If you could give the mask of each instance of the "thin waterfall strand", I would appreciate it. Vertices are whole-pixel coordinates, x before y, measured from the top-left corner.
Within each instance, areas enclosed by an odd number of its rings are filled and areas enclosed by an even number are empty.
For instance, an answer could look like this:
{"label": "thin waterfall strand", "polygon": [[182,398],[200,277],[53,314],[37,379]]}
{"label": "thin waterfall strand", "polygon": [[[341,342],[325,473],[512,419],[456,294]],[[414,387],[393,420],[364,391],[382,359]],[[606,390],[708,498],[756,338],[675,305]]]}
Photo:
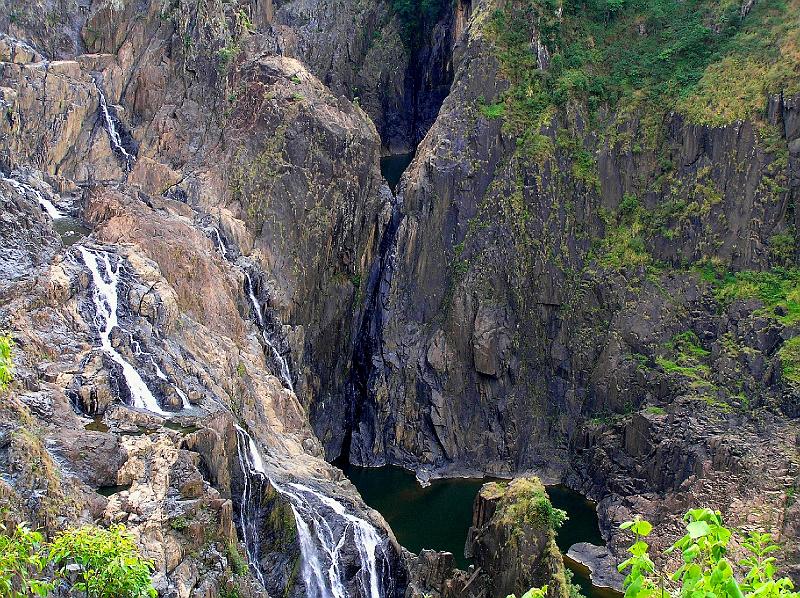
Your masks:
{"label": "thin waterfall strand", "polygon": [[137,158],[123,147],[121,136],[117,130],[116,124],[110,113],[105,96],[99,85],[96,85],[99,95],[100,107],[104,120],[105,128],[109,136],[112,148],[123,156],[126,162],[128,168],[130,168]]}
{"label": "thin waterfall strand", "polygon": [[261,305],[255,294],[253,283],[249,273],[245,271],[244,273],[246,278],[248,295],[254,312],[256,316],[258,325],[262,333],[262,337],[270,351],[273,358],[278,365],[280,377],[285,386],[294,393],[294,389],[291,377],[291,372],[289,368],[287,360],[280,353],[270,339],[265,329],[265,324]]}
{"label": "thin waterfall strand", "polygon": [[3,180],[9,184],[22,194],[29,193],[35,196],[42,209],[54,220],[64,218],[66,215],[57,208],[55,206],[52,202],[45,198],[40,191],[27,184],[12,178],[3,177]]}
{"label": "thin waterfall strand", "polygon": [[142,378],[136,370],[111,344],[111,334],[114,328],[118,326],[117,308],[118,304],[119,261],[115,269],[112,265],[108,252],[96,250],[90,250],[85,247],[79,249],[86,265],[92,274],[93,286],[93,301],[95,306],[97,327],[100,335],[102,350],[122,368],[123,376],[132,398],[134,407],[147,410],[160,415],[167,415],[167,412],[162,409]]}

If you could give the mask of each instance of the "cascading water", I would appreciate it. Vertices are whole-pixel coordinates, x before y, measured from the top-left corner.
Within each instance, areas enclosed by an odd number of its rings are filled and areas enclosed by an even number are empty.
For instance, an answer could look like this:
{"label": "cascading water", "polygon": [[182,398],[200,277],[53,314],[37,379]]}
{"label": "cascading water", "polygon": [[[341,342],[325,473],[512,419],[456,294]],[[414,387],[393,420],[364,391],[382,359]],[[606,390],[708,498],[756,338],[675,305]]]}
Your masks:
{"label": "cascading water", "polygon": [[[291,370],[287,359],[278,349],[272,339],[265,320],[262,306],[256,295],[255,288],[251,275],[246,268],[235,262],[219,229],[215,225],[204,226],[203,230],[208,233],[222,258],[241,270],[245,278],[246,290],[255,318],[255,322],[261,332],[262,338],[269,352],[268,358],[276,369],[279,378],[284,386],[293,392],[295,391],[292,380]],[[233,255],[239,255],[234,249]]]}
{"label": "cascading water", "polygon": [[228,251],[223,240],[218,228],[214,226],[210,226],[203,229],[207,232],[212,234],[217,249],[220,253],[224,260],[228,260]]}
{"label": "cascading water", "polygon": [[280,377],[285,386],[294,393],[294,389],[291,377],[291,372],[289,368],[287,360],[280,353],[270,339],[265,328],[265,323],[262,311],[262,307],[255,294],[254,287],[250,274],[245,271],[245,277],[247,285],[247,292],[259,327],[262,333],[262,337],[270,351],[273,359],[278,366]]}
{"label": "cascading water", "polygon": [[111,335],[114,328],[119,326],[117,314],[119,273],[121,261],[117,261],[116,268],[112,264],[110,254],[105,251],[80,246],[79,249],[85,263],[92,275],[93,284],[92,295],[95,308],[95,321],[100,337],[102,350],[121,367],[125,382],[130,392],[134,407],[147,410],[160,415],[167,415],[135,368],[112,346]]}
{"label": "cascading water", "polygon": [[105,96],[99,84],[95,83],[99,96],[100,109],[104,120],[104,126],[108,134],[113,149],[125,162],[126,170],[130,170],[137,157],[130,153],[124,146],[115,121],[110,112],[108,106]]}
{"label": "cascading water", "polygon": [[[137,357],[141,358],[146,356],[149,360],[155,371],[157,377],[161,380],[168,382],[171,382],[165,373],[158,364],[153,354],[146,352],[141,348],[141,344],[137,341],[135,339],[132,334],[129,334],[131,346],[132,346]],[[191,405],[186,394],[176,385],[172,384],[175,391],[181,399],[182,403],[182,410],[191,409]]]}
{"label": "cascading water", "polygon": [[53,220],[64,218],[66,215],[57,208],[56,208],[54,204],[44,197],[40,191],[27,184],[12,178],[3,176],[3,180],[12,186],[21,194],[30,193],[35,197],[42,208]]}
{"label": "cascading water", "polygon": [[[363,519],[349,513],[341,503],[305,485],[297,483],[278,484],[268,476],[258,448],[250,435],[237,426],[237,442],[240,466],[245,477],[241,506],[239,510],[239,524],[250,562],[257,576],[263,583],[264,577],[259,565],[259,523],[247,515],[253,515],[257,487],[266,481],[279,493],[288,499],[294,515],[302,557],[302,573],[307,597],[315,598],[383,598],[387,595],[382,576],[390,577],[390,563],[385,544],[374,527]],[[360,567],[353,580],[347,580],[347,568],[343,562],[344,550],[349,543],[357,547]]]}
{"label": "cascading water", "polygon": [[261,491],[261,486],[267,479],[263,463],[254,442],[247,432],[237,425],[237,448],[239,464],[243,475],[243,486],[239,511],[239,526],[251,568],[259,581],[264,585],[265,579],[259,562],[260,538],[258,523],[259,515],[257,508],[257,496],[255,490]]}
{"label": "cascading water", "polygon": [[[363,519],[347,513],[345,507],[336,500],[321,494],[309,487],[298,483],[291,483],[284,486],[275,486],[277,490],[288,497],[291,501],[295,518],[303,522],[297,529],[303,543],[302,533],[311,538],[311,525],[318,542],[310,545],[309,550],[314,552],[313,557],[304,563],[304,578],[309,592],[318,591],[311,596],[323,597],[331,595],[335,598],[347,598],[348,594],[345,586],[344,569],[341,563],[341,550],[350,535],[358,550],[361,567],[358,574],[359,594],[365,598],[382,598],[381,581],[378,570],[378,550],[383,551],[383,542],[374,527]],[[344,520],[345,526],[338,534],[328,521],[338,519]],[[324,582],[322,562],[330,562],[327,572],[329,587]],[[306,528],[301,532],[300,527]],[[331,594],[327,593],[330,587]]]}

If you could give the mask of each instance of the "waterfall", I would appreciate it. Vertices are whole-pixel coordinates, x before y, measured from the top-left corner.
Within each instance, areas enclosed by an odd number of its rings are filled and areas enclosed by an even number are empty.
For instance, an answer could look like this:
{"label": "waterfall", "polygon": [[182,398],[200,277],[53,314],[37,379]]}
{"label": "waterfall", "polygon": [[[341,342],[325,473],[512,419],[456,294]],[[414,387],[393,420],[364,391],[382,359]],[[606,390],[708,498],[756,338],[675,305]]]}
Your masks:
{"label": "waterfall", "polygon": [[[287,359],[280,352],[270,337],[262,306],[255,293],[255,287],[251,275],[245,268],[234,262],[218,227],[209,224],[202,229],[209,235],[222,258],[241,270],[245,277],[246,291],[258,327],[269,354],[268,358],[277,372],[278,376],[285,388],[295,393],[292,379],[291,370]],[[239,251],[234,251],[235,256]]]}
{"label": "waterfall", "polygon": [[262,337],[270,351],[273,359],[278,366],[281,380],[288,389],[294,392],[294,389],[291,377],[291,372],[289,368],[287,360],[280,353],[270,339],[265,328],[265,323],[262,311],[262,307],[256,296],[253,283],[249,273],[244,270],[248,295],[259,327],[262,333]]}
{"label": "waterfall", "polygon": [[95,83],[99,96],[100,109],[103,116],[105,128],[109,136],[112,149],[124,159],[126,164],[126,170],[130,170],[137,157],[128,152],[123,145],[121,137],[117,129],[116,123],[109,110],[105,96],[99,84]]}
{"label": "waterfall", "polygon": [[[259,567],[258,522],[246,516],[252,509],[247,506],[259,497],[253,493],[254,480],[267,480],[275,490],[288,499],[294,515],[302,557],[302,573],[308,598],[384,598],[378,562],[379,552],[383,564],[388,568],[388,559],[383,542],[374,526],[363,519],[349,513],[343,504],[305,485],[297,483],[278,484],[268,476],[260,452],[252,437],[243,429],[237,426],[237,442],[240,464],[245,478],[239,522],[250,563],[263,584],[263,575]],[[342,561],[343,551],[349,540],[357,547],[360,566],[357,576],[356,594],[348,592],[345,566]]]}
{"label": "waterfall", "polygon": [[[309,539],[312,525],[318,543],[308,542],[314,555],[304,561],[304,577],[309,593],[314,586],[318,591],[317,596],[324,598],[329,595],[323,583],[322,562],[330,563],[327,572],[331,595],[337,598],[345,598],[349,596],[345,588],[344,570],[340,562],[341,550],[348,538],[348,532],[352,532],[352,539],[358,549],[361,568],[358,574],[360,589],[359,595],[365,598],[383,598],[377,562],[379,549],[383,550],[383,543],[375,528],[365,520],[348,513],[341,503],[307,486],[295,482],[275,488],[290,499],[295,517],[304,523],[298,525],[298,534],[303,545],[303,533]],[[329,522],[338,519],[343,520],[345,524],[338,534]]]}
{"label": "waterfall", "polygon": [[57,208],[55,206],[52,202],[45,198],[40,191],[27,184],[9,177],[3,176],[3,180],[9,184],[22,194],[31,193],[37,200],[43,210],[54,220],[64,218],[66,215]]}
{"label": "waterfall", "polygon": [[217,248],[223,258],[227,260],[228,258],[227,256],[228,252],[218,228],[214,226],[210,226],[204,229],[204,230],[213,234],[216,248]]}
{"label": "waterfall", "polygon": [[[181,399],[182,403],[182,409],[190,409],[191,405],[186,394],[176,385],[172,384],[175,391]],[[163,371],[155,360],[155,359],[151,354],[150,359],[155,371],[158,378],[165,381],[170,382],[169,379]]]}
{"label": "waterfall", "polygon": [[256,502],[259,498],[255,495],[253,487],[254,482],[261,482],[267,478],[262,459],[253,440],[247,432],[237,425],[237,449],[239,463],[243,476],[243,487],[239,512],[239,522],[242,538],[251,568],[261,584],[265,584],[264,576],[259,564],[259,551],[260,545],[258,523],[258,512],[256,508]]}
{"label": "waterfall", "polygon": [[102,350],[122,368],[124,380],[131,394],[134,407],[147,410],[160,415],[167,415],[151,392],[142,378],[136,370],[113,346],[111,340],[112,330],[118,326],[117,308],[118,304],[118,289],[120,261],[113,268],[108,251],[92,250],[82,246],[79,249],[85,263],[92,275],[93,286],[92,295],[95,308],[95,320],[100,336]]}

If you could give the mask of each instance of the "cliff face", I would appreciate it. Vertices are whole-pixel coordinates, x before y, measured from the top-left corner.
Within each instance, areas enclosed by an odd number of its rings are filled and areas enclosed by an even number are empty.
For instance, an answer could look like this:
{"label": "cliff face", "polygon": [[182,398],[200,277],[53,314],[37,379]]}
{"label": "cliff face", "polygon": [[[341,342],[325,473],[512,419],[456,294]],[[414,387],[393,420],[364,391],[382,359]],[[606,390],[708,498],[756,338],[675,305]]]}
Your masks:
{"label": "cliff face", "polygon": [[[478,472],[506,475],[530,469],[552,479],[564,479],[593,496],[629,506],[604,510],[607,531],[641,495],[659,491],[684,502],[710,502],[742,521],[756,502],[760,524],[789,530],[792,488],[797,484],[797,388],[787,368],[796,324],[789,315],[793,274],[769,270],[795,265],[798,121],[797,96],[762,96],[763,112],[725,125],[696,124],[684,115],[637,108],[622,114],[590,114],[572,103],[543,117],[534,148],[514,126],[513,75],[509,75],[508,50],[489,25],[498,7],[488,1],[472,7],[471,18],[455,46],[453,87],[401,184],[400,221],[384,272],[367,338],[356,346],[370,357],[360,377],[368,391],[353,397],[353,418],[334,439],[352,434],[348,458],[360,464],[396,463],[429,473]],[[774,275],[773,283],[786,289],[771,296],[760,283]],[[315,420],[315,428],[340,430],[342,422]],[[775,473],[764,476],[759,465],[775,459]],[[728,488],[724,499],[711,490],[718,482]],[[325,442],[328,455],[338,455],[338,442]]]}
{"label": "cliff face", "polygon": [[[69,524],[90,521],[123,522],[133,531],[145,556],[156,562],[155,586],[166,596],[213,596],[224,590],[249,595],[305,596],[314,591],[303,565],[295,517],[311,517],[300,508],[331,509],[317,497],[329,497],[353,520],[344,525],[338,512],[326,514],[337,537],[349,535],[340,580],[355,596],[367,582],[352,521],[373,534],[384,596],[404,592],[405,567],[390,531],[335,468],[326,463],[299,396],[312,404],[321,385],[345,366],[354,293],[352,282],[371,260],[384,200],[378,169],[380,139],[365,112],[335,95],[296,60],[275,55],[272,31],[259,34],[247,13],[234,6],[95,2],[91,7],[48,5],[77,46],[56,51],[41,42],[31,16],[37,7],[23,5],[0,42],[2,110],[0,161],[3,167],[2,321],[15,340],[15,382],[4,395],[0,463],[10,522],[26,520],[50,533]],[[91,226],[92,237],[72,246],[58,235],[78,222]],[[237,426],[249,431],[265,463],[257,465]],[[51,220],[41,209],[47,204],[68,217]]]}
{"label": "cliff face", "polygon": [[[427,475],[470,472],[503,475],[532,471],[549,481],[559,479],[597,499],[612,550],[619,550],[611,526],[638,511],[669,527],[689,505],[716,505],[735,525],[744,521],[784,533],[791,561],[797,549],[798,394],[796,204],[800,187],[800,101],[791,84],[755,93],[763,109],[708,123],[689,109],[691,99],[655,108],[640,99],[594,106],[584,96],[538,107],[538,78],[565,67],[551,33],[570,16],[559,3],[446,2],[420,38],[411,40],[392,2],[95,2],[28,2],[0,11],[0,140],[0,165],[14,182],[0,182],[5,209],[0,225],[0,320],[18,342],[16,402],[4,412],[1,465],[20,517],[36,517],[40,492],[55,502],[42,524],[54,529],[74,517],[127,521],[157,560],[162,587],[186,596],[228,583],[235,559],[227,545],[250,549],[235,521],[245,481],[233,424],[244,425],[269,454],[268,467],[279,477],[312,481],[377,526],[390,545],[392,536],[325,460],[343,455],[358,464],[397,463]],[[108,342],[138,369],[164,409],[199,408],[172,430],[160,419],[130,412],[131,390],[119,383],[120,365],[100,350],[86,255],[63,244],[38,206],[37,192],[93,227],[93,247],[122,268],[120,301],[126,316]],[[287,522],[289,506],[268,483],[257,490],[265,543],[254,556],[271,573],[267,588],[303,595],[296,568],[300,547]],[[395,196],[380,178],[379,156],[417,149]],[[54,477],[25,474],[25,451],[41,455]],[[392,591],[402,593],[406,574],[395,553]],[[130,484],[130,488],[105,501],[95,489]],[[103,430],[87,430],[80,416],[103,417]],[[638,21],[632,31],[642,39],[656,34]],[[788,36],[782,56],[795,56]]]}

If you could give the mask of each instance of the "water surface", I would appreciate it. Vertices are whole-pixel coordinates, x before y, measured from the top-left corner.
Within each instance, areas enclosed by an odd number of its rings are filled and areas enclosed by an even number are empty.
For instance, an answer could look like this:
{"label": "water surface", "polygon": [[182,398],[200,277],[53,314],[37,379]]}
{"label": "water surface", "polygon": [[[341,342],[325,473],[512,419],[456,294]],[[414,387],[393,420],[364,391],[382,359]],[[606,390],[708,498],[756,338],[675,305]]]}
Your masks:
{"label": "water surface", "polygon": [[91,229],[78,220],[69,216],[53,220],[53,228],[60,236],[65,246],[71,246],[91,233]]}
{"label": "water surface", "polygon": [[[421,487],[413,472],[394,466],[367,468],[338,464],[358,489],[365,502],[383,515],[393,531],[399,543],[417,554],[424,548],[452,552],[459,568],[466,569],[471,562],[463,555],[468,532],[472,522],[473,503],[482,485],[491,479],[457,478],[433,480],[428,487]],[[605,544],[600,533],[595,504],[565,486],[548,486],[547,491],[554,506],[567,512],[569,518],[558,531],[556,541],[564,555],[571,545],[581,541],[601,545]],[[566,560],[567,565],[574,573],[574,580],[587,598],[609,598],[619,594],[593,587],[588,576],[588,570]]]}
{"label": "water surface", "polygon": [[406,154],[396,154],[383,157],[380,161],[380,166],[382,175],[394,193],[403,173],[407,168],[414,157],[414,153],[408,153]]}

